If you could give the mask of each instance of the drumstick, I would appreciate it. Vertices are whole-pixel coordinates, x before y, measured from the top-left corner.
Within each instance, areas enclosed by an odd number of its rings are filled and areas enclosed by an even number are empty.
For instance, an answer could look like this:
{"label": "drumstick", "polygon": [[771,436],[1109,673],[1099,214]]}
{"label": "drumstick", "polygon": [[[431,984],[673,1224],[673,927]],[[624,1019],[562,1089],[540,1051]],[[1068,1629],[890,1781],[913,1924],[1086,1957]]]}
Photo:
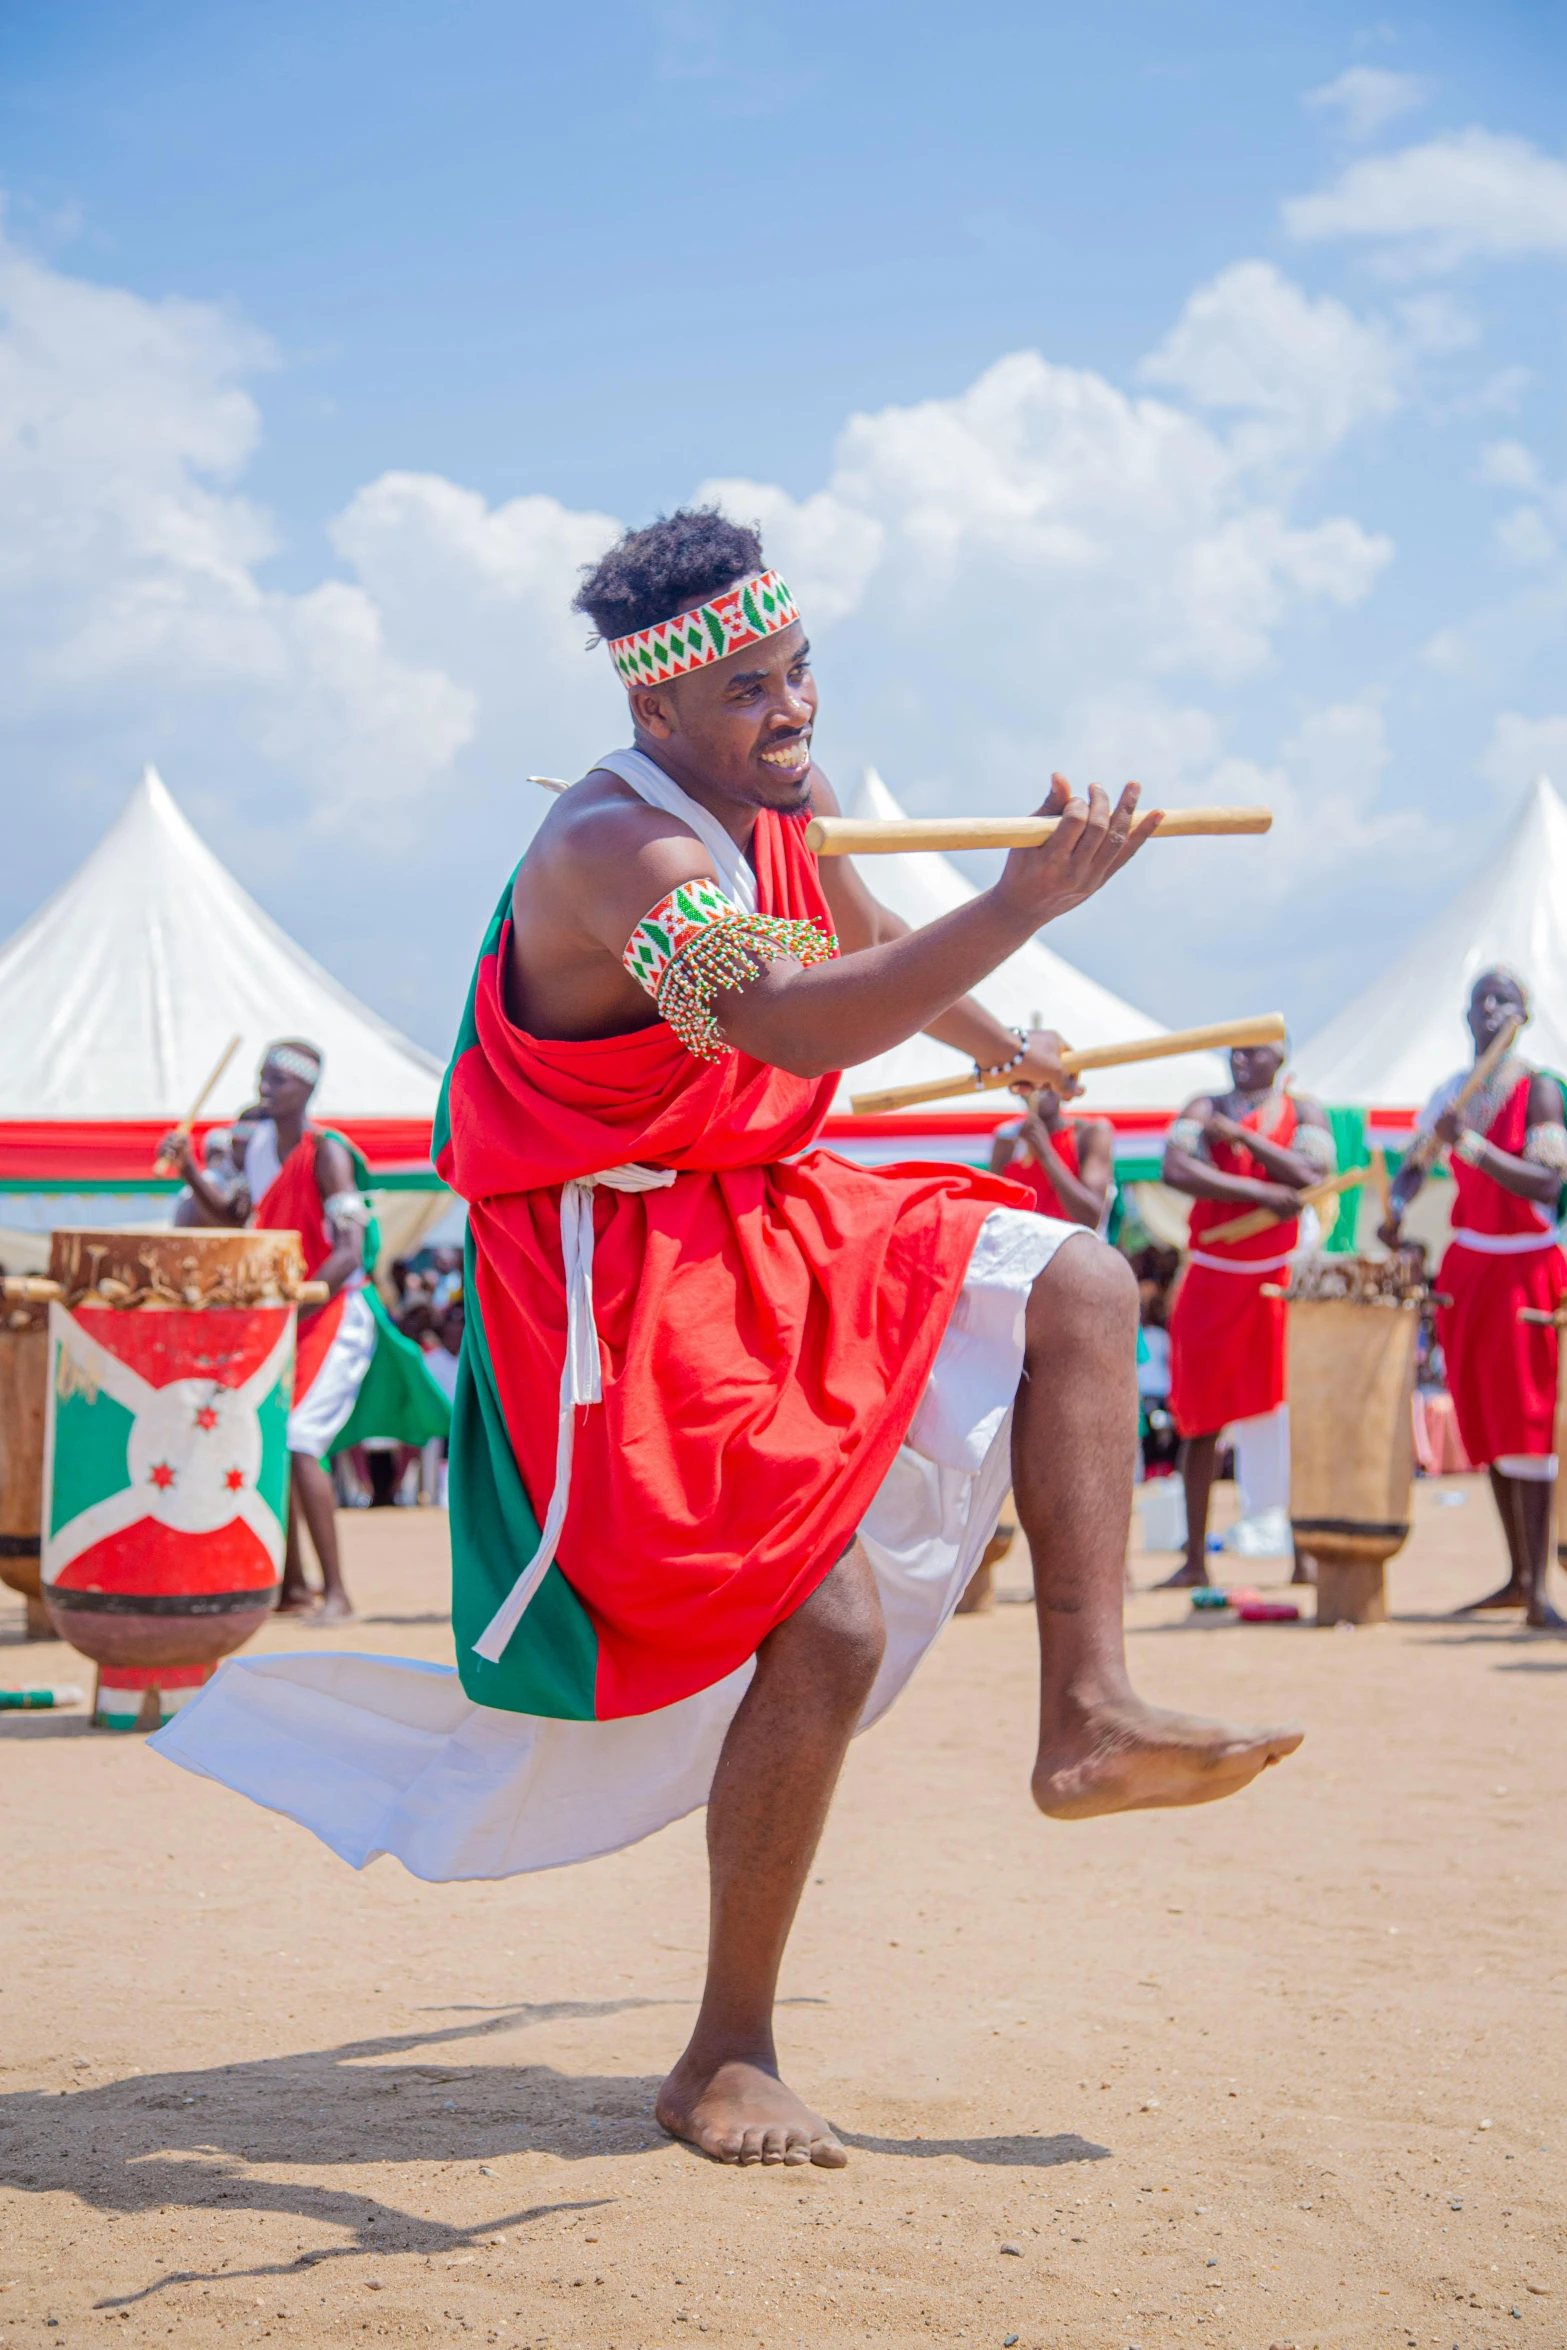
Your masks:
{"label": "drumstick", "polygon": [[[1034,815],[1002,818],[865,820],[841,817],[814,817],[805,827],[805,843],[820,855],[869,854],[1040,846],[1053,835],[1063,818]],[[1173,810],[1161,815],[1154,834],[1165,838],[1264,834],[1271,828],[1272,812],[1264,808],[1227,806]]]}
{"label": "drumstick", "polygon": [[[188,1112],[174,1132],[180,1137],[188,1137],[199,1114],[226,1070],[241,1041],[240,1033],[234,1033]],[[159,1176],[172,1168],[176,1162],[166,1159],[161,1150],[152,1171]]]}
{"label": "drumstick", "polygon": [[[1211,1241],[1236,1241],[1252,1237],[1289,1218],[1269,1208],[1258,1207],[1230,1219],[1218,1226],[1212,1227],[1202,1235],[1199,1246]],[[1340,1172],[1302,1190],[1299,1196],[1302,1206],[1317,1206],[1363,1183],[1369,1172],[1364,1166]]]}
{"label": "drumstick", "polygon": [[1522,1323],[1559,1328],[1567,1327],[1567,1304],[1552,1311],[1529,1308],[1518,1308],[1517,1317]]}
{"label": "drumstick", "polygon": [[[1460,1113],[1481,1089],[1505,1057],[1522,1026],[1526,1015],[1511,1015],[1491,1043],[1479,1056],[1449,1107],[1450,1115]],[[1404,1160],[1405,1167],[1412,1164],[1424,1174],[1446,1147],[1433,1132],[1418,1137]]]}
{"label": "drumstick", "polygon": [[[1069,1073],[1120,1066],[1189,1052],[1282,1042],[1287,1029],[1282,1014],[1272,1013],[1098,1047],[1064,1050],[1060,1056],[1062,1067]],[[858,1115],[879,1114],[957,1095],[1008,1087],[1013,1081],[1009,1072],[957,1075],[852,1096],[851,1108]]]}

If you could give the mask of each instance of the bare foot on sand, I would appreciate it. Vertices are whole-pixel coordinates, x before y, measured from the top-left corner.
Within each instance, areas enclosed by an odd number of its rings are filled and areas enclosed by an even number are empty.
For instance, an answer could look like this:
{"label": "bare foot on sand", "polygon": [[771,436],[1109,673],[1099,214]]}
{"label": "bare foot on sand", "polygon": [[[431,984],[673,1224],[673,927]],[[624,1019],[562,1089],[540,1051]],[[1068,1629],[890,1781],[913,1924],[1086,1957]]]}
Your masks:
{"label": "bare foot on sand", "polygon": [[1464,1605],[1453,1611],[1455,1618],[1461,1618],[1481,1612],[1527,1607],[1530,1594],[1522,1584],[1510,1580],[1509,1583],[1473,1602]]}
{"label": "bare foot on sand", "polygon": [[1567,1622],[1549,1601],[1542,1598],[1530,1604],[1526,1614],[1526,1623],[1530,1629],[1567,1630]]}
{"label": "bare foot on sand", "polygon": [[1210,1580],[1205,1567],[1185,1564],[1153,1587],[1159,1590],[1209,1587]]}
{"label": "bare foot on sand", "polygon": [[318,1609],[314,1610],[314,1621],[319,1624],[336,1624],[355,1620],[355,1612],[346,1594],[340,1592],[325,1595]]}
{"label": "bare foot on sand", "polygon": [[274,1611],[278,1616],[311,1617],[317,1613],[320,1603],[318,1594],[306,1587],[298,1589],[284,1589],[280,1595]]}
{"label": "bare foot on sand", "polygon": [[845,2167],[848,2154],[830,2126],[807,2109],[768,2066],[738,2058],[705,2063],[687,2053],[662,2086],[656,2102],[656,2118],[664,2130],[715,2161],[745,2165],[753,2163]]}
{"label": "bare foot on sand", "polygon": [[1153,1708],[1129,1696],[1078,1710],[1042,1743],[1031,1782],[1035,1801],[1051,1818],[1080,1819],[1133,1809],[1197,1805],[1230,1796],[1302,1744],[1303,1730],[1234,1727]]}

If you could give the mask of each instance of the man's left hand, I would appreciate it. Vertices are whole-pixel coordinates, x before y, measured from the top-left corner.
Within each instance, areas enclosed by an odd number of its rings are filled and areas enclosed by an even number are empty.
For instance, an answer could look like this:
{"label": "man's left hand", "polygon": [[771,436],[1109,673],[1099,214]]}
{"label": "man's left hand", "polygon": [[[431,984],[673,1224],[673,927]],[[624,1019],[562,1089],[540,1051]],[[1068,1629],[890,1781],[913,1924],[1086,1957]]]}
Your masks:
{"label": "man's left hand", "polygon": [[1025,1042],[1025,1057],[1009,1078],[1010,1089],[1026,1097],[1042,1089],[1051,1090],[1062,1100],[1077,1098],[1084,1090],[1079,1080],[1062,1066],[1060,1056],[1068,1048],[1060,1034],[1052,1029],[1035,1029],[1030,1032]]}

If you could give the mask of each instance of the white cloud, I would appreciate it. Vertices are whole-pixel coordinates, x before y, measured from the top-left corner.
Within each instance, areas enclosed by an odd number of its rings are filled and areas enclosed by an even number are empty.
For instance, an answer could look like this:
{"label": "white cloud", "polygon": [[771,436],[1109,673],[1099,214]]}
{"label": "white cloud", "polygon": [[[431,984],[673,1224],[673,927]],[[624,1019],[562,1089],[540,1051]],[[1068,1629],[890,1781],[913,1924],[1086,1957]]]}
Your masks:
{"label": "white cloud", "polygon": [[259,440],[260,416],[244,380],[272,363],[270,345],[250,327],[210,304],[149,300],[56,273],[0,239],[0,490],[8,520],[0,546],[0,639],[5,647],[10,717],[68,724],[109,714],[145,747],[163,731],[169,706],[222,708],[221,726],[274,741],[313,791],[318,811],[340,813],[359,797],[406,802],[472,733],[468,698],[421,662],[404,668],[388,659],[376,610],[359,590],[332,582],[301,598],[264,590],[256,568],[275,548],[267,519],[232,487]]}
{"label": "white cloud", "polygon": [[1346,306],[1330,297],[1310,298],[1270,263],[1249,260],[1230,267],[1192,295],[1168,337],[1141,366],[1146,379],[1179,390],[1201,408],[1242,411],[1270,422],[1288,452],[1330,449],[1361,421],[1390,413],[1400,402],[1406,362],[1393,336],[1382,325],[1362,323]]}
{"label": "white cloud", "polygon": [[1442,273],[1472,258],[1567,253],[1567,162],[1545,154],[1521,138],[1471,128],[1387,155],[1363,158],[1350,165],[1330,188],[1285,202],[1284,217],[1289,234],[1303,242],[1353,238],[1375,243],[1391,265],[1418,272]]}
{"label": "white cloud", "polygon": [[1539,469],[1532,453],[1515,439],[1490,444],[1482,451],[1475,478],[1484,485],[1516,490],[1531,490],[1539,485]]}
{"label": "white cloud", "polygon": [[1512,711],[1497,715],[1487,747],[1479,762],[1479,773],[1507,798],[1513,798],[1542,773],[1551,777],[1560,787],[1567,786],[1567,714],[1556,714],[1532,720]]}
{"label": "white cloud", "polygon": [[1519,507],[1494,525],[1493,536],[1497,547],[1507,560],[1524,568],[1536,569],[1551,563],[1558,553],[1558,543],[1543,515],[1535,507]]}
{"label": "white cloud", "polygon": [[1306,105],[1337,116],[1339,127],[1346,136],[1357,141],[1371,136],[1387,124],[1426,102],[1427,86],[1416,77],[1374,67],[1351,67],[1331,82],[1306,94]]}

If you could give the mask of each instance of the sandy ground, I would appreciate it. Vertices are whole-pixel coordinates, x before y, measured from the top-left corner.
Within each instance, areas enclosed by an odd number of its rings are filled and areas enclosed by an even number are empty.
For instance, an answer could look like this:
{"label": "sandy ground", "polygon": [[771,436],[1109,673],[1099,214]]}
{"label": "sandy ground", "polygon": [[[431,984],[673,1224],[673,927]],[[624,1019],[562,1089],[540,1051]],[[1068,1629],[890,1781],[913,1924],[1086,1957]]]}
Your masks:
{"label": "sandy ground", "polygon": [[[1498,1577],[1500,1547],[1483,1488],[1423,1486],[1417,1536],[1391,1573],[1396,1623],[1355,1633],[1197,1621],[1179,1596],[1139,1595],[1128,1607],[1136,1674],[1150,1696],[1207,1711],[1308,1724],[1304,1752],[1239,1800],[1204,1811],[1065,1827],[1041,1821],[1027,1799],[1035,1621],[1026,1603],[954,1623],[897,1710],[854,1751],[785,1970],[786,2070],[854,2148],[848,2171],[724,2171],[663,2140],[650,2120],[655,2084],[683,2041],[699,1983],[705,1900],[700,1819],[588,1868],[501,1884],[427,1888],[386,1862],[356,1877],[298,1830],[72,1716],[1,1717],[0,2343],[437,2340],[669,2350],[699,2332],[726,2344],[1222,2345],[1482,2345],[1567,2342],[1564,1857],[1567,1641],[1439,1616]],[[441,1518],[384,1511],[345,1520],[348,1572],[365,1613],[352,1644],[449,1659]],[[23,1645],[10,1602],[0,1620],[0,1682],[83,1677],[67,1649]]]}

